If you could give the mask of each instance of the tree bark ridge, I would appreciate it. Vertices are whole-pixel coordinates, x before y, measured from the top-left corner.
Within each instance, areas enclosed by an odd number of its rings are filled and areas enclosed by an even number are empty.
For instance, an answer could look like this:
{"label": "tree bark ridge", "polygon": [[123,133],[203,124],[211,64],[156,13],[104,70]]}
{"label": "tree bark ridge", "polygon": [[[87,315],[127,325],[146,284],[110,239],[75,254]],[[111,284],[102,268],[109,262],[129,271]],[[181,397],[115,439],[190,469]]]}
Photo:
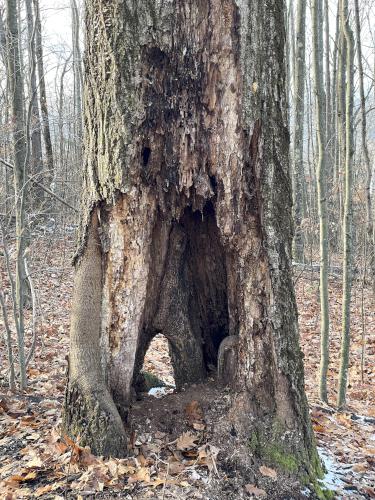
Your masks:
{"label": "tree bark ridge", "polygon": [[234,394],[230,419],[223,418],[223,429],[233,424],[246,443],[253,433],[258,441],[253,451],[257,456],[283,467],[283,458],[293,456],[291,473],[316,475],[318,464],[303,385],[303,364],[298,340],[297,313],[290,268],[292,232],[291,208],[292,202],[288,156],[288,135],[286,112],[284,44],[284,1],[229,0],[154,2],[113,1],[104,5],[97,0],[87,2],[87,56],[85,104],[86,151],[84,205],[86,209],[76,261],[79,270],[86,254],[92,207],[98,208],[103,287],[100,308],[100,342],[105,381],[116,404],[126,414],[145,351],[153,335],[160,332],[169,338],[177,381],[182,384],[204,378],[211,364],[216,364],[220,342],[228,335],[238,336],[238,362],[230,378]]}

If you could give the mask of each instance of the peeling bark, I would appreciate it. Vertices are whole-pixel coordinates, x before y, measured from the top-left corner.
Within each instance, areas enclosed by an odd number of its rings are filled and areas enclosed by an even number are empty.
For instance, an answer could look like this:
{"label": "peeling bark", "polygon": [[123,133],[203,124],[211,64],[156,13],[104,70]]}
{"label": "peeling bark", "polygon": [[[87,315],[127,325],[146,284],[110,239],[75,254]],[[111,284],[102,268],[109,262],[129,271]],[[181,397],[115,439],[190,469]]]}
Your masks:
{"label": "peeling bark", "polygon": [[[177,386],[204,379],[211,364],[216,364],[221,341],[230,334],[238,338],[237,363],[230,379],[234,394],[230,418],[222,425],[235,425],[245,443],[253,433],[257,438],[256,454],[264,458],[269,450],[264,442],[283,443],[281,453],[293,453],[296,473],[315,475],[318,465],[303,385],[303,363],[298,341],[297,314],[290,267],[292,231],[284,57],[284,1],[278,0],[147,1],[141,2],[91,0],[87,2],[87,52],[85,106],[86,181],[80,243],[75,260],[80,274],[89,253],[93,206],[98,213],[98,232],[100,240],[101,296],[87,318],[90,327],[72,322],[72,354],[90,344],[85,338],[95,325],[95,336],[101,343],[90,363],[103,367],[96,374],[99,385],[105,383],[121,415],[126,417],[145,352],[153,336],[161,332],[169,339]],[[71,361],[70,381],[80,377],[82,363]],[[78,289],[75,302],[83,302]],[[67,399],[65,412],[73,411]],[[269,462],[277,461],[271,452]]]}

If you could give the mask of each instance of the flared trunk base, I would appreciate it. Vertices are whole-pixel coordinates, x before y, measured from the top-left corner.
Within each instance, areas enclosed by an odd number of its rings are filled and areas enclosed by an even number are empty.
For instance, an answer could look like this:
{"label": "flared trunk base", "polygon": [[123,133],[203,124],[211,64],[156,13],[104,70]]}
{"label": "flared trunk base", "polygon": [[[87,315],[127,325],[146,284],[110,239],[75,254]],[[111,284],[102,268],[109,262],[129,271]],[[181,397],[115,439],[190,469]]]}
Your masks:
{"label": "flared trunk base", "polygon": [[128,450],[125,429],[118,412],[108,394],[105,390],[82,390],[78,384],[68,384],[65,395],[65,408],[62,427],[64,432],[71,436],[78,441],[80,445],[89,446],[94,454],[107,456],[122,457],[126,455]]}

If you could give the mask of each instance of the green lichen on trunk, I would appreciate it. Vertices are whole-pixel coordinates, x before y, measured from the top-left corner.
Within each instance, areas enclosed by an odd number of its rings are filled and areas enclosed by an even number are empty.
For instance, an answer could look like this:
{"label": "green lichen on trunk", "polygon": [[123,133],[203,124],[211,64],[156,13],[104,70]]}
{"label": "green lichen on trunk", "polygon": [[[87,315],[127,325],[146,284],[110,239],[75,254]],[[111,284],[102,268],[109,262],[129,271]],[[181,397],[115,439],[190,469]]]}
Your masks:
{"label": "green lichen on trunk", "polygon": [[271,466],[275,466],[283,472],[298,475],[305,481],[314,481],[318,478],[322,477],[323,472],[322,465],[314,445],[307,449],[301,445],[297,446],[292,444],[288,436],[289,430],[276,418],[272,424],[262,425],[258,425],[251,433],[248,444],[250,451],[261,460]]}
{"label": "green lichen on trunk", "polygon": [[324,476],[325,470],[316,448],[314,439],[309,447],[299,446],[290,446],[290,440],[288,440],[288,431],[282,423],[276,418],[272,424],[257,426],[251,433],[248,443],[249,450],[259,461],[277,469],[281,474],[294,476],[299,478],[301,484],[306,485],[315,494],[317,499],[326,500],[334,499],[334,493],[326,488],[320,481]]}

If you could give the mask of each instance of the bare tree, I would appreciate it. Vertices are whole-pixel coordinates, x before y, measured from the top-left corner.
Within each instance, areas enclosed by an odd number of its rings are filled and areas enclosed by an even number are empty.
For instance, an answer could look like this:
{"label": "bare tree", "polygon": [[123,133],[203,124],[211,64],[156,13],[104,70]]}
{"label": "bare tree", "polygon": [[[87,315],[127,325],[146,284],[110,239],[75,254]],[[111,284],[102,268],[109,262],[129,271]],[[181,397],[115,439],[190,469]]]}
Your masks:
{"label": "bare tree", "polygon": [[45,153],[45,162],[48,173],[47,177],[50,181],[53,177],[54,165],[53,151],[50,128],[48,106],[45,80],[45,76],[43,52],[42,31],[41,20],[40,15],[39,0],[33,0],[35,20],[36,30],[35,46],[36,50],[38,74],[40,105],[42,118]]}
{"label": "bare tree", "polygon": [[71,0],[72,24],[72,44],[73,66],[74,96],[74,115],[75,157],[76,164],[81,164],[82,158],[82,94],[83,79],[82,72],[82,62],[79,37],[80,30],[79,11],[77,5],[76,0]]}
{"label": "bare tree", "polygon": [[[39,111],[37,86],[36,77],[36,66],[35,43],[36,26],[33,15],[32,0],[25,0],[27,18],[28,40],[29,79],[29,98],[31,101],[31,144],[32,148],[31,161],[31,174],[36,176],[40,179],[40,173],[43,169],[42,154],[42,148],[41,127]],[[43,199],[43,191],[37,190],[35,198],[38,200],[38,205]]]}
{"label": "bare tree", "polygon": [[323,30],[322,21],[322,0],[313,0],[312,5],[313,65],[314,72],[317,125],[318,157],[316,170],[317,182],[320,232],[320,298],[321,320],[321,356],[319,382],[319,391],[320,397],[323,401],[327,401],[327,376],[329,361],[329,309],[328,286],[328,272],[329,268],[328,247],[327,185],[326,164],[326,146],[325,111],[324,107],[325,97],[323,82],[323,44],[321,43]]}
{"label": "bare tree", "polygon": [[342,335],[338,394],[337,403],[339,407],[343,407],[346,402],[347,378],[349,359],[350,337],[350,311],[352,279],[352,185],[353,142],[353,94],[354,96],[353,81],[354,43],[353,34],[350,25],[347,0],[341,0],[341,24],[346,43],[346,67],[347,71],[346,78],[345,105],[345,154],[345,174],[343,236],[343,294],[342,317]]}
{"label": "bare tree", "polygon": [[361,138],[362,148],[366,169],[367,176],[366,183],[366,212],[367,234],[368,241],[367,245],[370,255],[370,266],[373,279],[372,279],[374,294],[375,292],[375,238],[373,220],[374,215],[373,211],[371,195],[372,169],[368,147],[367,136],[367,123],[366,100],[364,88],[364,76],[362,56],[361,31],[361,26],[359,6],[358,0],[354,0],[356,40],[357,61],[359,81],[360,104],[361,120]]}
{"label": "bare tree", "polygon": [[24,316],[23,312],[24,302],[24,282],[26,277],[24,266],[24,257],[26,241],[25,228],[25,190],[26,150],[23,93],[23,83],[20,64],[19,43],[18,13],[16,0],[7,0],[7,57],[8,69],[7,73],[11,104],[13,127],[14,171],[14,189],[16,200],[16,235],[17,245],[16,274],[15,295],[14,299],[16,308],[15,318],[17,326],[18,342],[18,353],[20,368],[20,386],[23,390],[27,384],[24,344]]}
{"label": "bare tree", "polygon": [[294,195],[294,213],[295,231],[293,251],[295,260],[302,262],[304,259],[304,239],[301,224],[303,215],[304,199],[304,165],[303,161],[304,125],[304,104],[305,100],[304,96],[305,76],[305,43],[306,21],[306,0],[298,0],[297,5],[296,48],[296,54],[294,82],[294,114],[293,153]]}

